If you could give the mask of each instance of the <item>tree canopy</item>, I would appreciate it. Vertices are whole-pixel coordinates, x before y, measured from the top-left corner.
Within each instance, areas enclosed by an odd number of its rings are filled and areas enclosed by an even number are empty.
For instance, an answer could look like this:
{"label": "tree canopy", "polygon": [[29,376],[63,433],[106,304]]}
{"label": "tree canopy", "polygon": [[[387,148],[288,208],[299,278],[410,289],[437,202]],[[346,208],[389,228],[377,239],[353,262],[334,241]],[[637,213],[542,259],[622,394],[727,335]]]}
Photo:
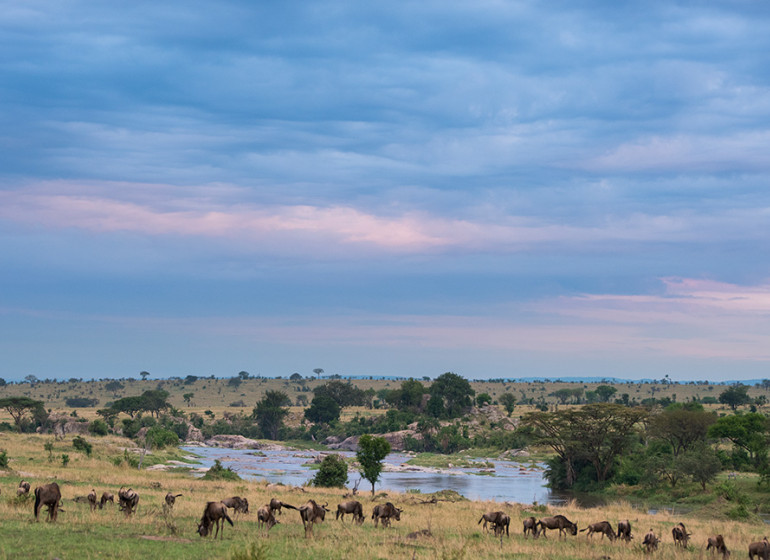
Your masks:
{"label": "tree canopy", "polygon": [[473,403],[472,398],[475,394],[469,382],[461,376],[451,372],[446,372],[437,378],[430,387],[431,398],[428,404],[428,409],[431,414],[437,417],[448,418],[460,417],[470,409]]}
{"label": "tree canopy", "polygon": [[359,447],[356,456],[360,466],[360,472],[362,476],[372,484],[372,496],[374,496],[375,490],[375,484],[379,478],[383,468],[382,462],[391,451],[391,447],[389,443],[385,438],[364,434],[359,439],[358,445]]}
{"label": "tree canopy", "polygon": [[751,398],[748,394],[748,386],[741,384],[736,384],[727,388],[719,395],[718,399],[720,403],[730,406],[734,412],[738,406],[742,406],[751,403]]}
{"label": "tree canopy", "polygon": [[0,398],[0,408],[4,408],[12,417],[19,431],[21,431],[22,420],[27,412],[32,412],[44,407],[43,401],[35,400],[29,397],[21,396],[14,396],[12,397]]}
{"label": "tree canopy", "polygon": [[253,411],[253,417],[258,424],[262,433],[263,437],[273,440],[277,440],[279,435],[280,430],[283,426],[283,419],[289,413],[285,407],[291,404],[289,397],[284,392],[271,390],[266,392],[264,396],[256,405]]}

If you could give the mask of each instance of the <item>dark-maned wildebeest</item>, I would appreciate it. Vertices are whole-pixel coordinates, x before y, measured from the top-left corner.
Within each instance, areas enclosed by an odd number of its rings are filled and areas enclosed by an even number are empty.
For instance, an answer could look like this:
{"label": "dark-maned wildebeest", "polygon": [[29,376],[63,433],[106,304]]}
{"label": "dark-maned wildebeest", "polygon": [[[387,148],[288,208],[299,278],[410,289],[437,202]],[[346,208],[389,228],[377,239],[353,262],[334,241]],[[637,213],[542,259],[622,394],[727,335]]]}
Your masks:
{"label": "dark-maned wildebeest", "polygon": [[237,496],[234,496],[220,501],[228,508],[232,508],[235,513],[249,513],[249,507],[248,500]]}
{"label": "dark-maned wildebeest", "polygon": [[362,524],[365,519],[363,512],[363,508],[361,503],[355,500],[350,500],[339,504],[336,513],[336,520],[341,518],[344,522],[344,514],[352,514],[353,520],[358,524]]}
{"label": "dark-maned wildebeest", "polygon": [[30,492],[31,487],[29,482],[23,480],[19,482],[19,486],[17,489],[17,496],[26,495]]}
{"label": "dark-maned wildebeest", "polygon": [[683,523],[680,522],[679,524],[672,528],[672,535],[675,545],[680,546],[683,548],[687,548],[689,541],[690,533],[688,533]]}
{"label": "dark-maned wildebeest", "polygon": [[138,505],[139,498],[139,494],[131,488],[126,490],[122,486],[118,493],[119,505],[119,509],[124,512],[127,516],[132,514],[135,512]]}
{"label": "dark-maned wildebeest", "polygon": [[617,537],[629,543],[632,538],[631,531],[631,526],[630,521],[627,520],[618,522]]}
{"label": "dark-maned wildebeest", "polygon": [[175,495],[170,492],[166,494],[164,499],[166,507],[170,509],[174,507],[176,498],[182,496],[182,494],[177,494]]}
{"label": "dark-maned wildebeest", "polygon": [[587,536],[591,538],[594,533],[602,533],[602,540],[606,534],[610,541],[614,541],[615,537],[615,532],[611,525],[608,521],[602,521],[594,523],[588,525],[587,528],[583,529],[579,532],[588,531]]}
{"label": "dark-maned wildebeest", "polygon": [[280,523],[276,520],[272,510],[269,503],[258,508],[257,513],[258,522],[258,526],[261,532],[263,528],[266,528],[266,532],[269,533],[269,530],[275,525]]}
{"label": "dark-maned wildebeest", "polygon": [[102,495],[100,499],[99,505],[99,509],[103,509],[104,505],[108,502],[110,502],[114,504],[114,496],[112,493],[108,492],[105,491]]}
{"label": "dark-maned wildebeest", "polygon": [[38,521],[40,506],[48,506],[48,520],[54,522],[57,518],[61,500],[61,494],[59,486],[55,481],[51,483],[36,487],[34,493],[35,497],[34,510],[35,519]]}
{"label": "dark-maned wildebeest", "polygon": [[719,534],[715,536],[708,537],[706,550],[709,551],[710,549],[713,553],[717,553],[722,554],[724,560],[730,556],[730,551],[728,550],[724,541],[723,535]]}
{"label": "dark-maned wildebeest", "polygon": [[372,517],[376,528],[381,520],[383,527],[389,527],[391,519],[394,519],[400,522],[400,515],[403,511],[403,509],[396,508],[391,502],[386,502],[388,503],[378,505],[374,507]]}
{"label": "dark-maned wildebeest", "polygon": [[325,513],[329,511],[327,507],[328,503],[319,506],[314,500],[310,499],[309,501],[298,509],[302,520],[305,531],[305,537],[313,533],[313,527],[315,523],[323,522],[325,518]]}
{"label": "dark-maned wildebeest", "polygon": [[555,516],[542,518],[538,521],[539,533],[546,537],[546,529],[552,529],[550,530],[558,529],[560,537],[567,534],[576,535],[578,532],[577,524],[571,522],[563,515],[560,514]]}
{"label": "dark-maned wildebeest", "polygon": [[648,553],[658,549],[659,538],[655,534],[652,527],[649,532],[644,536],[642,543]]}
{"label": "dark-maned wildebeest", "polygon": [[501,511],[491,511],[483,514],[477,524],[481,524],[483,520],[482,530],[486,533],[488,523],[492,524],[494,530],[497,526],[506,527],[506,535],[510,519],[508,515]]}
{"label": "dark-maned wildebeest", "polygon": [[768,560],[770,553],[770,544],[768,541],[767,537],[764,537],[762,541],[753,542],[749,545],[748,554],[750,560],[754,560],[754,557],[761,558],[764,560]]}
{"label": "dark-maned wildebeest", "polygon": [[509,535],[510,517],[504,513],[498,517],[497,521],[493,522],[492,524],[495,536],[501,536],[504,528],[507,537]]}
{"label": "dark-maned wildebeest", "polygon": [[87,498],[91,511],[94,511],[97,507],[97,495],[95,489],[91,489],[93,490],[87,495]]}
{"label": "dark-maned wildebeest", "polygon": [[225,519],[231,526],[235,525],[227,514],[227,508],[223,502],[207,502],[201,520],[198,524],[198,532],[200,536],[205,537],[211,533],[211,527],[213,523],[217,527],[214,536],[215,540],[222,529],[220,539],[223,538],[223,529]]}
{"label": "dark-maned wildebeest", "polygon": [[523,532],[526,539],[528,533],[532,534],[536,539],[538,536],[537,528],[538,522],[534,515],[523,520]]}
{"label": "dark-maned wildebeest", "polygon": [[280,500],[275,498],[271,498],[269,505],[271,512],[277,511],[280,516],[282,513],[282,508],[297,510],[295,506],[285,503]]}

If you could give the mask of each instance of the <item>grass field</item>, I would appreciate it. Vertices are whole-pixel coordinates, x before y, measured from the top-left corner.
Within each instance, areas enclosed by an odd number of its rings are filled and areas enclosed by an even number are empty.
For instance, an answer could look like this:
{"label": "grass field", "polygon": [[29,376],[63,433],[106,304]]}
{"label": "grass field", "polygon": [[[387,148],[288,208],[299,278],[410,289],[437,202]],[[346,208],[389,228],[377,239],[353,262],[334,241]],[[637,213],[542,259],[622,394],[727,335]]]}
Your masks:
{"label": "grass field", "polygon": [[[749,542],[763,538],[767,528],[758,521],[744,523],[700,515],[689,517],[662,513],[651,515],[622,503],[597,509],[582,509],[574,505],[546,508],[512,504],[469,502],[422,504],[423,495],[389,493],[387,499],[405,509],[401,520],[388,529],[375,529],[369,518],[362,527],[334,520],[333,510],[342,499],[342,490],[271,488],[259,483],[204,481],[181,473],[146,471],[112,463],[133,443],[116,437],[92,438],[93,452],[90,458],[72,448],[71,438],[55,443],[56,460],[49,462],[44,444],[52,439],[48,435],[0,434],[0,445],[10,457],[9,471],[0,471],[0,560],[24,558],[73,560],[78,559],[230,559],[249,558],[292,559],[381,559],[410,558],[441,559],[517,558],[554,559],[610,557],[614,560],[638,559],[645,556],[640,545],[643,534],[652,527],[664,541],[654,557],[666,559],[703,558],[706,537],[721,532],[735,554],[743,555]],[[586,538],[585,533],[560,541],[554,533],[547,539],[525,539],[521,534],[521,520],[530,514],[540,517],[561,512],[582,527],[595,521],[630,519],[636,536],[631,544]],[[305,539],[298,513],[286,510],[267,538],[260,535],[256,522],[256,508],[273,497],[298,506],[311,497],[322,503],[327,502],[332,510],[324,523],[316,527],[314,537]],[[223,539],[200,538],[195,528],[206,501],[220,499],[233,495],[247,496],[253,513],[235,518],[235,527],[226,526]],[[32,500],[17,500],[15,490],[22,477],[34,486],[56,479],[62,489],[64,510],[56,523],[34,522]],[[84,496],[91,490],[116,492],[122,486],[132,486],[141,496],[137,513],[129,519],[109,503],[104,510],[91,512],[87,504],[72,502],[75,496]],[[484,511],[502,509],[512,517],[512,535],[501,540],[483,533],[477,522]],[[693,534],[693,544],[688,551],[676,551],[671,540],[671,527],[682,520]],[[169,491],[183,494],[170,515],[162,511],[163,496]],[[432,537],[407,538],[408,533],[429,528]],[[360,497],[368,518],[373,505],[368,493]],[[64,468],[57,456],[66,452],[72,460]],[[174,449],[160,459],[176,458]]]}
{"label": "grass field", "polygon": [[[225,412],[249,414],[254,406],[269,389],[286,392],[294,405],[287,423],[298,422],[305,407],[297,404],[297,399],[304,397],[310,403],[314,388],[329,381],[328,379],[306,378],[299,382],[287,379],[251,378],[234,385],[231,379],[201,378],[187,383],[183,379],[160,380],[149,378],[145,380],[131,379],[123,380],[123,389],[109,392],[105,387],[109,381],[84,381],[10,384],[0,388],[0,396],[25,396],[44,401],[51,411],[71,413],[75,409],[79,416],[91,419],[96,418],[96,410],[121,397],[137,395],[148,389],[162,388],[170,393],[169,402],[181,410],[202,414],[209,409],[219,419]],[[683,403],[694,398],[717,397],[726,386],[713,384],[643,383],[609,383],[616,388],[616,399],[625,393],[638,401],[650,397],[658,398],[668,397]],[[471,381],[475,394],[488,393],[495,400],[505,392],[514,394],[519,401],[524,398],[545,399],[545,403],[556,404],[557,399],[548,395],[560,389],[582,388],[586,391],[593,391],[602,383],[532,382],[509,383],[486,381]],[[364,390],[371,389],[375,391],[400,388],[401,380],[353,379],[351,383]],[[65,404],[66,398],[83,397],[95,399],[99,402],[95,407],[73,409]],[[364,415],[381,414],[385,411],[356,407],[343,410],[343,420],[357,414]],[[753,397],[764,395],[770,399],[770,392],[763,388],[751,386],[748,393]],[[514,417],[535,409],[530,406],[517,405]],[[9,417],[4,411],[0,411],[0,421],[10,421]],[[185,402],[183,395],[193,393],[190,403]],[[422,381],[427,387],[431,383]]]}

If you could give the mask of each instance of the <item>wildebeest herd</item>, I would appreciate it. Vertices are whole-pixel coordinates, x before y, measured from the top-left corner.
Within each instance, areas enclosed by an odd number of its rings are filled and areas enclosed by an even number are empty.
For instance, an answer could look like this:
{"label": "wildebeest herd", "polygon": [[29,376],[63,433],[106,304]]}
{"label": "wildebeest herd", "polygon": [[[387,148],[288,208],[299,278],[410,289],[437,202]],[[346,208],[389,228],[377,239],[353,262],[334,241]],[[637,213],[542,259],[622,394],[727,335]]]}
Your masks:
{"label": "wildebeest herd", "polygon": [[[533,516],[522,519],[524,537],[547,538],[547,531],[557,531],[560,538],[586,531],[588,539],[597,533],[611,541],[619,540],[628,543],[633,539],[631,524],[627,519],[619,521],[616,529],[606,520],[593,523],[582,529],[563,515],[555,515],[538,519]],[[299,508],[273,497],[268,503],[257,509],[257,520],[259,529],[266,534],[277,524],[276,513],[280,516],[283,508],[299,511],[306,537],[312,536],[314,524],[323,522],[328,509],[328,502],[320,505],[312,498]],[[218,501],[207,502],[197,528],[198,535],[205,537],[214,534],[214,538],[223,538],[225,522],[235,525],[227,510],[232,509],[234,514],[249,514],[249,501],[243,497],[234,496]],[[35,487],[34,516],[38,521],[40,511],[44,506],[48,508],[47,521],[55,522],[61,509],[62,496],[58,483],[53,482]],[[496,537],[509,536],[510,516],[502,511],[491,511],[483,514],[477,524],[483,524],[484,533],[491,529]],[[399,520],[403,510],[388,502],[373,506],[371,518],[375,526],[390,527],[391,520]],[[360,525],[366,520],[362,504],[356,500],[347,500],[337,505],[336,519],[343,521],[346,514],[351,515],[354,523]],[[118,508],[128,516],[136,513],[140,496],[134,489],[121,487],[118,493]],[[759,541],[750,543],[748,547],[749,560],[770,560],[770,543],[766,537]],[[105,490],[97,502],[97,492],[93,488],[88,495],[73,500],[87,502],[91,510],[102,509],[107,502],[115,503],[113,494]],[[720,555],[726,560],[731,555],[722,534],[707,537],[705,550]],[[671,530],[674,546],[687,549],[692,535],[683,523],[679,523]],[[642,538],[642,547],[648,554],[656,551],[662,539],[651,529]],[[164,497],[164,512],[174,508],[176,499],[183,495],[169,492]],[[29,495],[31,487],[29,482],[22,480],[17,488],[17,496]]]}

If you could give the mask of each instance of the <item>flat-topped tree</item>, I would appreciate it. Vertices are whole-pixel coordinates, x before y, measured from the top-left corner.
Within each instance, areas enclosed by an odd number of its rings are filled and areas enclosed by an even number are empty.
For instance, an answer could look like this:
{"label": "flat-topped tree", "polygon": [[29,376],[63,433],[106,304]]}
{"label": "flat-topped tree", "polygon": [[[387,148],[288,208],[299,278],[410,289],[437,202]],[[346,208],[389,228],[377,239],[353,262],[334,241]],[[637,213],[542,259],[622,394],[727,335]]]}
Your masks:
{"label": "flat-topped tree", "polygon": [[28,397],[20,396],[13,396],[0,399],[0,408],[5,408],[12,417],[19,431],[21,431],[21,422],[24,416],[27,412],[31,412],[39,408],[44,406],[43,401],[39,401]]}

